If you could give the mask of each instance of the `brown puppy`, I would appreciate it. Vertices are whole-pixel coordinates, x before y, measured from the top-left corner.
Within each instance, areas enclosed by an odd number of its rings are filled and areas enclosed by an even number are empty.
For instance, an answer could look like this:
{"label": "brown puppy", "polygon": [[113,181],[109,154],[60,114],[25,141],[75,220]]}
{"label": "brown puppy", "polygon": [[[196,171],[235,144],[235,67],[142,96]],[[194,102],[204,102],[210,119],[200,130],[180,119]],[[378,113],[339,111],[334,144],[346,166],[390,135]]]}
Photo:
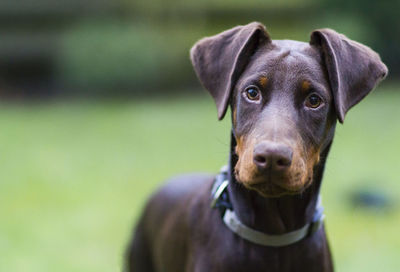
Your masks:
{"label": "brown puppy", "polygon": [[[195,71],[204,87],[212,94],[217,106],[219,119],[223,119],[229,104],[232,109],[232,129],[228,194],[233,208],[241,222],[253,229],[269,234],[283,234],[299,229],[313,219],[325,162],[332,142],[337,118],[342,123],[347,111],[369,93],[387,73],[387,69],[377,54],[369,48],[328,29],[317,30],[312,33],[310,43],[285,40],[271,40],[263,25],[255,22],[244,26],[239,26],[212,37],[201,40],[191,49],[191,57]],[[214,176],[192,175],[174,179],[151,198],[138,225],[127,255],[127,270],[132,272],[157,271],[197,271],[333,271],[332,263],[324,228],[290,245],[278,247],[259,245],[242,238],[230,230],[223,222],[218,211],[210,208],[210,195]]]}

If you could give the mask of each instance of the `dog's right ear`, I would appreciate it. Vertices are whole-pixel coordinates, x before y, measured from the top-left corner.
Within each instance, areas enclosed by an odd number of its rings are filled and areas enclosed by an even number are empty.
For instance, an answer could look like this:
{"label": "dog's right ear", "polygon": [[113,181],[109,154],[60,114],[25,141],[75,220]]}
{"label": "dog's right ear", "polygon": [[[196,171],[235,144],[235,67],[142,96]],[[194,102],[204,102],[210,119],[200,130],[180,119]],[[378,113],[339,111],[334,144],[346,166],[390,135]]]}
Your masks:
{"label": "dog's right ear", "polygon": [[345,116],[349,109],[359,102],[369,93],[370,93],[379,82],[384,79],[388,72],[386,65],[382,62],[378,54],[368,47],[351,40],[345,36],[330,29],[320,29],[312,32],[311,37],[310,44],[322,52],[332,91],[337,117],[342,124]]}
{"label": "dog's right ear", "polygon": [[260,45],[272,42],[266,31],[265,26],[256,22],[243,26],[238,26],[214,36],[205,38],[197,42],[192,48],[190,52],[191,60],[195,71],[201,83],[210,93],[214,99],[217,107],[219,120],[223,119],[227,109],[232,90],[235,86],[236,82],[248,63],[251,57]]}

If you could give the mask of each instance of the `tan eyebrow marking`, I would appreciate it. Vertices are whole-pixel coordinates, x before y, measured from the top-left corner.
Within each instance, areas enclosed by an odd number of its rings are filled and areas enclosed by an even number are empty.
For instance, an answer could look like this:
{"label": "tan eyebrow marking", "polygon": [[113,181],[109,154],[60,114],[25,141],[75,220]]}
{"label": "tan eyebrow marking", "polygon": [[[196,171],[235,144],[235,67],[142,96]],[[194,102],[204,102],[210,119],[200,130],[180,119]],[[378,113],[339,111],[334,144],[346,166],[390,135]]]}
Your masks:
{"label": "tan eyebrow marking", "polygon": [[301,85],[301,90],[304,92],[309,90],[311,85],[311,83],[309,81],[305,80],[304,80]]}
{"label": "tan eyebrow marking", "polygon": [[259,82],[262,87],[265,88],[268,82],[268,78],[266,76],[262,76],[259,78]]}

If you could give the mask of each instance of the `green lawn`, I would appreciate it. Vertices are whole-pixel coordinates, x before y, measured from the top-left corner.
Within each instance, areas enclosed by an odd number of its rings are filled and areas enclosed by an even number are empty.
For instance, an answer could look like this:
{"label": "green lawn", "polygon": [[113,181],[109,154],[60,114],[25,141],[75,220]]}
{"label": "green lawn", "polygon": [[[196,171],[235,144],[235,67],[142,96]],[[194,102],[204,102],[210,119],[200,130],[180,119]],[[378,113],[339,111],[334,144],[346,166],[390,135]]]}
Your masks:
{"label": "green lawn", "polygon": [[[120,271],[123,252],[133,225],[148,195],[166,178],[182,172],[199,171],[215,172],[226,162],[228,149],[229,121],[217,122],[216,113],[211,97],[201,96],[152,101],[146,100],[120,103],[58,102],[42,104],[18,105],[0,104],[0,271],[64,271],[101,272]],[[337,271],[398,271],[400,266],[400,158],[400,91],[393,86],[386,86],[378,90],[350,112],[343,126],[339,125],[327,168],[323,188],[323,196],[327,217],[327,228],[334,255]],[[385,212],[363,210],[349,205],[349,193],[360,188],[382,191],[392,198],[393,207]]]}

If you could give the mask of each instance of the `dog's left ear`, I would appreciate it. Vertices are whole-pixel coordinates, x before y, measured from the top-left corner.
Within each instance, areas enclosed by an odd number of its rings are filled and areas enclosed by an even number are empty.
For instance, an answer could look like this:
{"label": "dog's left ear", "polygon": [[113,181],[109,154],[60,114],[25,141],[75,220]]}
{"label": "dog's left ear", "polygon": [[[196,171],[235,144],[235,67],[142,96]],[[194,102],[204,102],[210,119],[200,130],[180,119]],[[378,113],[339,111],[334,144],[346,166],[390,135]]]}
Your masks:
{"label": "dog's left ear", "polygon": [[219,120],[223,119],[226,112],[232,90],[235,85],[237,80],[245,68],[254,52],[263,44],[271,42],[264,25],[254,22],[243,26],[238,26],[211,37],[204,38],[196,43],[191,49],[190,54],[194,69],[201,83],[210,93],[214,99],[217,107]]}
{"label": "dog's left ear", "polygon": [[347,112],[350,108],[362,100],[388,73],[388,69],[381,60],[378,54],[368,47],[349,39],[345,36],[330,29],[322,29],[312,32],[311,37],[310,44],[322,51],[323,56],[327,70],[331,88],[332,89],[336,112],[339,120],[342,123]]}

